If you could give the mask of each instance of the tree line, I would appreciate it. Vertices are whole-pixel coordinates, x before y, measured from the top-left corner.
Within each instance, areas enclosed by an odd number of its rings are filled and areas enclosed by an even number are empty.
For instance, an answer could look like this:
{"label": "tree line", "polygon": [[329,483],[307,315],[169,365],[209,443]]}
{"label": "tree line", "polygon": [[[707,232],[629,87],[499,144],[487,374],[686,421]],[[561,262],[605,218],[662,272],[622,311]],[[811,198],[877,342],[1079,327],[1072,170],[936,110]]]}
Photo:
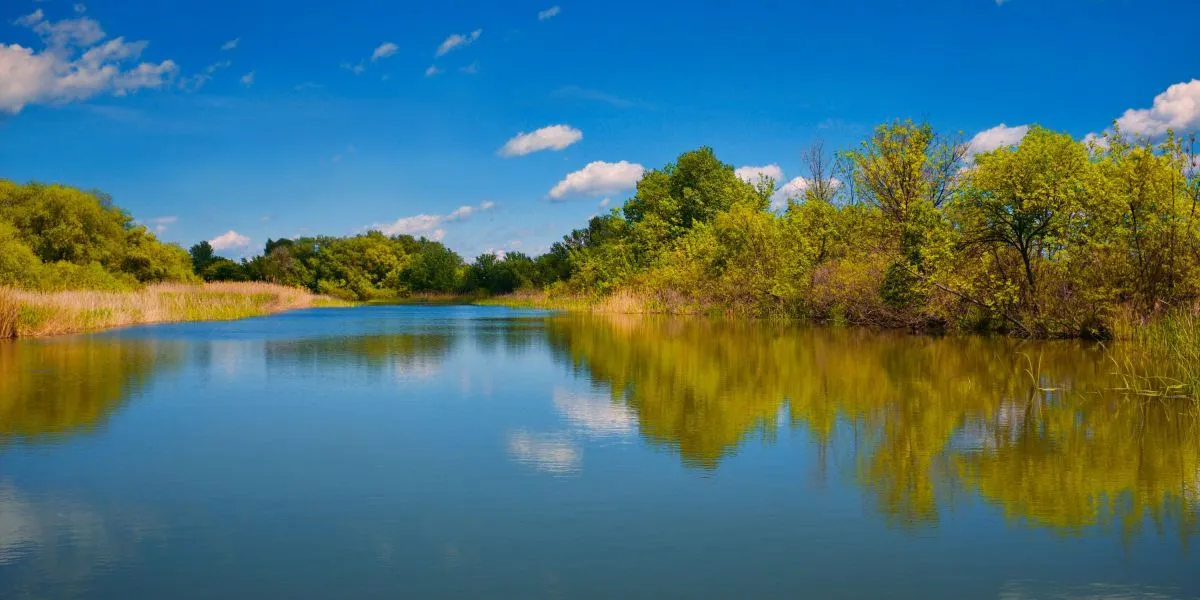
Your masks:
{"label": "tree line", "polygon": [[438,241],[373,231],[353,236],[269,240],[260,255],[238,261],[216,256],[208,241],[186,251],[160,241],[102,194],[54,185],[0,183],[0,284],[55,289],[74,287],[121,289],[155,281],[258,280],[305,287],[314,292],[352,300],[389,300],[417,293],[503,294],[526,288],[602,302],[621,297],[624,310],[793,317],[822,322],[930,330],[997,331],[1032,336],[1107,336],[1117,327],[1170,307],[1191,307],[1200,294],[1200,165],[1189,140],[1173,134],[1155,143],[1113,132],[1082,142],[1068,135],[1033,126],[1018,144],[978,153],[957,138],[937,134],[929,124],[897,121],[879,126],[857,146],[831,154],[819,142],[801,154],[808,172],[802,187],[783,199],[770,177],[747,182],[706,147],[684,153],[662,168],[646,172],[625,204],[567,234],[541,256],[483,254],[469,263]]}
{"label": "tree line", "polygon": [[202,241],[189,249],[194,271],[207,281],[263,281],[307,288],[314,292],[352,301],[384,301],[400,299],[415,294],[463,294],[480,295],[503,294],[522,289],[543,287],[561,278],[551,255],[545,255],[535,259],[516,251],[500,257],[491,253],[482,254],[470,264],[440,242],[406,235],[387,236],[377,231],[370,231],[363,234],[347,237],[322,236],[267,240],[262,254],[236,262],[216,255],[208,241]]}
{"label": "tree line", "polygon": [[768,178],[746,183],[707,147],[683,154],[675,162],[644,175],[626,204],[565,237],[552,251],[565,255],[565,288],[603,293],[625,291],[647,310],[797,317],[818,321],[928,330],[999,331],[1031,336],[1108,336],[1118,326],[1171,307],[1192,307],[1200,291],[1200,164],[1188,141],[1172,133],[1159,143],[1129,138],[1117,130],[1087,142],[1033,126],[1018,144],[975,154],[966,143],[936,133],[930,125],[904,121],[882,125],[856,147],[830,155],[818,143],[802,155],[810,173],[803,191],[793,195],[779,212],[769,208],[776,184]]}

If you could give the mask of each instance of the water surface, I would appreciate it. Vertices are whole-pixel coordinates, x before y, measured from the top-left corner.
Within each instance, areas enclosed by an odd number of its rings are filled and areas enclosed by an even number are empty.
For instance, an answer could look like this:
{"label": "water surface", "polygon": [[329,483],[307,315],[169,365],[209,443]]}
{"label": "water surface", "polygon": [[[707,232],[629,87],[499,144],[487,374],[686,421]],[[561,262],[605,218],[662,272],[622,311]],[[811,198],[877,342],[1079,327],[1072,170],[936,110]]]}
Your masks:
{"label": "water surface", "polygon": [[1109,391],[1111,366],[1098,347],[1066,342],[1033,344],[1000,339],[943,339],[760,323],[558,315],[498,308],[452,306],[321,309],[235,322],[158,325],[84,336],[0,344],[0,598],[879,598],[1199,598],[1200,589],[1200,418],[1191,404],[1131,399]]}

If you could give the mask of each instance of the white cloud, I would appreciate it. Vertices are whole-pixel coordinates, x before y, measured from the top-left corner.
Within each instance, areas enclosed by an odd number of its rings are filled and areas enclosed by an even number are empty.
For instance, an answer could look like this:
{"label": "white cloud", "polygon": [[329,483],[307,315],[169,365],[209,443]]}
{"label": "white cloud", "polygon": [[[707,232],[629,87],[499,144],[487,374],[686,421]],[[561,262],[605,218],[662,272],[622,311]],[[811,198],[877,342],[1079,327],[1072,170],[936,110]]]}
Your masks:
{"label": "white cloud", "polygon": [[220,50],[224,51],[228,51],[233,50],[237,48],[240,42],[240,36],[239,38],[235,38],[226,42],[220,46]]}
{"label": "white cloud", "polygon": [[365,65],[361,63],[356,64],[352,64],[348,62],[344,61],[340,64],[340,68],[353,72],[356,75],[363,73],[365,69]]}
{"label": "white cloud", "polygon": [[409,235],[427,238],[436,241],[441,241],[446,233],[445,224],[469,219],[474,214],[492,209],[496,203],[489,201],[485,201],[476,206],[463,205],[444,215],[437,215],[421,214],[408,217],[403,217],[391,223],[384,224],[376,223],[368,228],[379,231],[389,236],[398,235]]}
{"label": "white cloud", "polygon": [[787,200],[795,198],[802,198],[809,185],[809,181],[803,177],[795,177],[779,188],[771,197],[771,208],[774,210],[779,210],[787,205]]}
{"label": "white cloud", "polygon": [[230,230],[208,241],[214,250],[221,251],[236,248],[243,248],[248,247],[252,239],[233,230]]}
{"label": "white cloud", "polygon": [[1109,148],[1109,139],[1102,134],[1092,133],[1087,133],[1082,140],[1085,144],[1093,144],[1098,148],[1103,150]]}
{"label": "white cloud", "polygon": [[440,57],[457,48],[464,47],[478,40],[482,33],[482,29],[477,29],[466,35],[458,34],[452,34],[445,39],[439,46],[436,51],[435,56]]}
{"label": "white cloud", "polygon": [[771,178],[776,182],[782,181],[784,176],[783,172],[779,165],[773,163],[768,165],[758,166],[743,166],[735,170],[735,175],[750,184],[757,184],[761,177],[766,176]]}
{"label": "white cloud", "polygon": [[[787,206],[788,199],[803,199],[806,191],[811,184],[811,181],[803,177],[795,177],[782,186],[772,195],[770,203],[772,210],[779,210]],[[830,182],[834,190],[840,187],[842,182],[836,178],[831,178]]]}
{"label": "white cloud", "polygon": [[87,9],[86,5],[82,3],[75,3],[73,6],[74,11],[80,14],[85,13]]}
{"label": "white cloud", "polygon": [[610,204],[611,200],[610,198],[606,197],[599,202],[599,208],[603,209],[604,208],[605,208]]}
{"label": "white cloud", "polygon": [[468,218],[475,212],[476,208],[472,206],[464,205],[454,210],[446,216],[446,221],[454,221]]}
{"label": "white cloud", "polygon": [[53,23],[46,20],[43,10],[39,9],[34,12],[16,20],[15,24],[30,28],[40,36],[45,44],[52,50],[69,50],[76,47],[86,47],[94,44],[103,39],[106,35],[97,21],[87,17],[80,17],[73,19],[66,19]]}
{"label": "white cloud", "polygon": [[241,83],[246,86],[250,86],[253,85],[255,78],[255,71],[250,71],[242,76],[240,79]]}
{"label": "white cloud", "polygon": [[425,77],[433,77],[443,72],[439,69],[438,69],[436,65],[430,65],[424,72]]}
{"label": "white cloud", "polygon": [[1024,125],[1010,127],[1002,123],[996,126],[977,133],[968,143],[966,157],[969,161],[977,154],[990,152],[1002,147],[1012,146],[1020,143],[1028,132],[1030,126]]}
{"label": "white cloud", "polygon": [[535,152],[543,150],[561,150],[581,140],[583,136],[581,131],[568,125],[559,124],[541,128],[529,133],[522,132],[506,142],[503,147],[498,150],[498,154],[505,157],[523,156]]}
{"label": "white cloud", "polygon": [[620,192],[634,187],[645,171],[642,165],[623,161],[615,163],[596,161],[590,163],[580,170],[570,173],[553,187],[549,193],[552,199],[559,200],[572,195],[590,195]]}
{"label": "white cloud", "polygon": [[477,60],[459,69],[461,73],[472,75],[479,73],[479,66]]}
{"label": "white cloud", "polygon": [[379,45],[373,52],[371,58],[372,62],[394,55],[398,50],[398,46],[391,42],[386,42]]}
{"label": "white cloud", "polygon": [[377,224],[371,228],[376,229],[389,236],[398,235],[409,235],[427,238],[436,241],[441,241],[445,235],[445,229],[438,227],[444,222],[445,217],[441,215],[431,215],[421,214],[413,216],[401,218],[390,224]]}
{"label": "white cloud", "polygon": [[547,20],[556,16],[561,13],[561,8],[557,5],[549,8],[545,10],[539,11],[537,16],[539,21],[543,21]]}
{"label": "white cloud", "polygon": [[1188,82],[1183,82],[1172,85],[1165,91],[1154,98],[1152,106],[1146,109],[1130,109],[1117,119],[1117,124],[1123,132],[1150,137],[1158,137],[1166,134],[1168,130],[1183,132],[1200,128],[1200,79],[1194,79]]}
{"label": "white cloud", "polygon": [[46,21],[44,12],[40,9],[17,20],[15,24],[30,28],[39,35],[45,48],[39,51],[16,44],[0,45],[0,110],[15,114],[30,104],[80,101],[105,93],[122,96],[144,88],[160,88],[177,73],[177,65],[169,59],[159,63],[141,63],[131,67],[127,63],[138,58],[147,46],[146,41],[126,42],[122,36],[100,44],[106,35],[97,22],[87,17],[52,22]]}

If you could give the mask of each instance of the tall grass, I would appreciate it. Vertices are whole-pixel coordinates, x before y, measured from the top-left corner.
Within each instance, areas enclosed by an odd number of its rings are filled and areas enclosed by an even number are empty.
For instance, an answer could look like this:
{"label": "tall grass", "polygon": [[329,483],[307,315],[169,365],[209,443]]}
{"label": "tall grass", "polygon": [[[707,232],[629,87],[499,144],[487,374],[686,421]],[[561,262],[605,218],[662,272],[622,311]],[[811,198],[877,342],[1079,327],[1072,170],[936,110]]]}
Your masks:
{"label": "tall grass", "polygon": [[206,320],[229,320],[269,314],[300,308],[343,304],[337,301],[310,293],[302,289],[263,283],[236,283],[230,282],[199,285],[173,284],[158,284],[130,292],[81,291],[41,292],[0,287],[0,338],[34,337],[84,332],[147,323]]}
{"label": "tall grass", "polygon": [[1118,319],[1119,325],[1115,332],[1117,339],[1108,350],[1108,357],[1123,390],[1139,395],[1153,397],[1200,398],[1200,306],[1189,309],[1173,309],[1147,319]]}

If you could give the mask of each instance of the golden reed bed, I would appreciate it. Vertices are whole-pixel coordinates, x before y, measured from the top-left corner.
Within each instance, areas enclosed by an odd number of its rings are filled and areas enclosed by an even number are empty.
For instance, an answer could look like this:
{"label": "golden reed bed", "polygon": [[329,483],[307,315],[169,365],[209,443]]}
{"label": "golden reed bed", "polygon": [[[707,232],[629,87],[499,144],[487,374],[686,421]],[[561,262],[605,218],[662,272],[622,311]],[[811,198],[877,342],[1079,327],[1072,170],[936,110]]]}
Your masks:
{"label": "golden reed bed", "polygon": [[336,301],[312,294],[302,289],[264,283],[245,283],[229,282],[198,285],[176,284],[155,284],[137,291],[125,292],[79,291],[45,292],[0,288],[0,338],[33,337],[68,334],[148,323],[207,320],[229,320],[269,314],[308,307],[338,305]]}

